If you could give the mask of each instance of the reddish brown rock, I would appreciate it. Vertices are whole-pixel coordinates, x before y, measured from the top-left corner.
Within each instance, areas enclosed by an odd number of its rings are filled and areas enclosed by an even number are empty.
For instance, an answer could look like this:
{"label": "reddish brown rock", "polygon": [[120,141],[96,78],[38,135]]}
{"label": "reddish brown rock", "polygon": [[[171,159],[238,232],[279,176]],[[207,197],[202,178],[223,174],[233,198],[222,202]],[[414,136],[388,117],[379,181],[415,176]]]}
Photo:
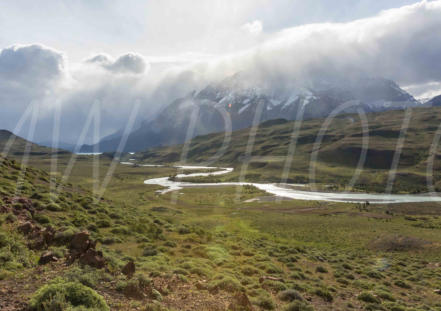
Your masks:
{"label": "reddish brown rock", "polygon": [[49,251],[48,251],[44,253],[43,254],[40,258],[38,264],[40,265],[44,265],[48,263],[58,261],[58,259],[53,252]]}
{"label": "reddish brown rock", "polygon": [[74,235],[71,241],[70,245],[70,249],[79,252],[84,252],[90,248],[94,248],[94,243],[91,242],[89,232],[85,231],[83,231]]}
{"label": "reddish brown rock", "polygon": [[122,269],[122,273],[128,277],[130,280],[134,274],[136,270],[135,263],[133,261],[129,261]]}
{"label": "reddish brown rock", "polygon": [[85,253],[81,254],[79,258],[79,262],[84,265],[88,265],[92,267],[100,269],[104,267],[106,263],[104,258],[102,252],[94,250],[95,249],[88,249]]}

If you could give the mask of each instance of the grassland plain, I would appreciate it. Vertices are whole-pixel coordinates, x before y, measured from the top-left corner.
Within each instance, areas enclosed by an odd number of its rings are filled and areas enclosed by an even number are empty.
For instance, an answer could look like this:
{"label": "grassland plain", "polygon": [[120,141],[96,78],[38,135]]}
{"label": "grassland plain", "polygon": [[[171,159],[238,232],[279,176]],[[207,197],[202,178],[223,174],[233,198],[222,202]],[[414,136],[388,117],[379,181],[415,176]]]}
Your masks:
{"label": "grassland plain", "polygon": [[[315,182],[319,186],[332,185],[332,189],[339,190],[345,189],[351,180],[363,149],[363,128],[358,115],[342,115],[335,118],[321,137],[318,134],[325,123],[323,119],[302,121],[295,151],[287,178],[288,183],[304,183]],[[235,166],[235,173],[223,176],[217,176],[215,181],[237,181],[241,177],[241,165],[246,165],[245,181],[260,182],[280,182],[283,174],[290,145],[293,141],[292,136],[296,123],[283,120],[273,120],[259,125],[252,153],[246,158],[246,150],[249,139],[250,129],[234,131],[225,153],[212,164]],[[427,192],[427,171],[431,147],[441,122],[441,108],[417,108],[410,112],[410,122],[405,134],[392,191],[396,193],[412,193]],[[381,192],[385,191],[406,113],[401,110],[366,115],[368,127],[368,136],[367,155],[362,172],[352,189],[356,191]],[[187,162],[192,163],[201,163],[213,157],[221,148],[224,138],[224,133],[195,137],[188,146]],[[174,163],[182,158],[182,145],[152,149],[135,156],[138,160],[151,163],[160,162]],[[433,165],[434,187],[438,192],[441,188],[439,151],[435,150]],[[313,163],[316,171],[315,180],[310,181],[310,173],[312,154],[317,152],[317,161]],[[209,178],[197,178],[198,183],[204,181],[211,182]],[[315,145],[319,136],[322,144]]]}
{"label": "grassland plain", "polygon": [[[68,155],[58,155],[58,173],[49,176],[45,171],[51,166],[51,160],[43,156],[33,156],[28,163],[37,169],[29,168],[24,175],[21,192],[16,192],[16,182],[20,175],[20,164],[11,160],[2,161],[0,180],[2,206],[0,250],[0,282],[2,310],[17,310],[30,307],[37,310],[89,309],[138,310],[441,310],[441,217],[441,206],[435,203],[427,204],[369,205],[296,201],[267,201],[246,203],[249,199],[267,195],[252,187],[245,187],[238,201],[235,187],[207,188],[191,188],[159,196],[155,191],[160,187],[144,185],[142,180],[162,176],[173,176],[177,170],[171,167],[142,167],[118,165],[102,200],[97,201],[90,191],[95,181],[92,176],[93,157],[79,157],[66,184],[60,184],[59,178],[69,162]],[[105,268],[94,268],[77,260],[71,262],[71,239],[82,230],[89,230],[90,239],[97,242],[96,250],[102,252]],[[34,239],[18,230],[27,221],[44,231],[53,228],[54,241],[40,248],[32,247]],[[109,157],[100,156],[99,170],[101,179],[110,165]],[[51,178],[62,186],[57,198],[50,194],[49,182]],[[120,272],[132,260],[137,270],[131,278]],[[44,265],[38,265],[48,250],[57,260]],[[31,205],[19,202],[16,197],[28,199]],[[78,301],[77,296],[87,297]]]}

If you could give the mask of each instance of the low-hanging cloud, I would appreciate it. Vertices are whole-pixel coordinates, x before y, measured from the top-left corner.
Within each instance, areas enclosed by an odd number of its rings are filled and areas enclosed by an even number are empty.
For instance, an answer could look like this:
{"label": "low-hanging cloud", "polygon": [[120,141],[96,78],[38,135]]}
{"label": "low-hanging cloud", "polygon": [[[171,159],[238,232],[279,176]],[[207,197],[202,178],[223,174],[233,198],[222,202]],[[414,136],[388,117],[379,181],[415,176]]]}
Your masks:
{"label": "low-hanging cloud", "polygon": [[149,64],[146,62],[142,56],[134,53],[129,53],[118,57],[115,61],[109,56],[105,54],[99,54],[92,57],[85,62],[88,63],[96,64],[100,66],[105,69],[115,73],[124,73],[141,74],[145,72],[149,68]]}
{"label": "low-hanging cloud", "polygon": [[[59,102],[63,111],[62,139],[73,142],[81,129],[74,125],[82,124],[93,102],[98,99],[101,103],[103,136],[124,127],[134,100],[141,100],[142,104],[139,120],[146,119],[153,113],[176,98],[202,88],[214,81],[218,81],[238,72],[246,72],[249,84],[262,83],[271,88],[295,88],[299,83],[306,87],[318,82],[343,80],[359,75],[379,76],[394,80],[404,87],[411,85],[413,90],[419,90],[418,85],[439,86],[441,79],[441,0],[428,2],[424,1],[412,5],[385,11],[373,17],[346,23],[311,24],[287,29],[273,34],[267,33],[257,24],[247,26],[248,31],[258,32],[259,44],[248,50],[218,57],[196,63],[150,63],[141,54],[127,53],[116,58],[103,54],[98,54],[80,63],[70,63],[63,53],[40,45],[18,46],[2,49],[0,55],[0,104],[3,111],[19,116],[23,106],[35,97],[43,102]],[[50,126],[41,127],[40,141],[50,133]],[[12,127],[1,114],[1,128]],[[49,124],[51,119],[49,112],[42,120]],[[424,88],[425,93],[435,94],[436,90]]]}

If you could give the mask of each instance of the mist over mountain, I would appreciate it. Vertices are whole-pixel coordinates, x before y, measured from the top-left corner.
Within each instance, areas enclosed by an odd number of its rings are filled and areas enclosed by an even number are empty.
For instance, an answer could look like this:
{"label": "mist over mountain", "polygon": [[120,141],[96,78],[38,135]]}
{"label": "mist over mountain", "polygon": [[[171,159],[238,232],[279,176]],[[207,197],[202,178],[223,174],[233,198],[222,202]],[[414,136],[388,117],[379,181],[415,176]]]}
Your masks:
{"label": "mist over mountain", "polygon": [[[175,100],[163,109],[155,119],[145,122],[136,130],[129,135],[124,151],[139,151],[155,146],[177,144],[196,136],[210,133],[228,131],[246,128],[264,121],[282,118],[290,120],[319,118],[327,116],[334,112],[343,113],[356,112],[360,110],[366,113],[390,110],[394,110],[420,106],[419,102],[401,88],[393,81],[382,78],[372,78],[361,75],[356,77],[328,80],[321,79],[309,84],[309,87],[301,84],[297,86],[287,87],[269,85],[263,82],[254,85],[245,73],[238,73],[218,83],[211,84],[197,92],[193,92],[184,97]],[[113,135],[112,139],[108,138],[93,146],[87,145],[82,147],[82,152],[90,152],[95,149],[104,152],[116,151],[122,138],[121,135]],[[344,109],[338,109],[343,105],[348,107]]]}
{"label": "mist over mountain", "polygon": [[440,95],[438,96],[437,96],[431,99],[425,103],[425,107],[426,106],[432,107],[441,106],[441,95]]}

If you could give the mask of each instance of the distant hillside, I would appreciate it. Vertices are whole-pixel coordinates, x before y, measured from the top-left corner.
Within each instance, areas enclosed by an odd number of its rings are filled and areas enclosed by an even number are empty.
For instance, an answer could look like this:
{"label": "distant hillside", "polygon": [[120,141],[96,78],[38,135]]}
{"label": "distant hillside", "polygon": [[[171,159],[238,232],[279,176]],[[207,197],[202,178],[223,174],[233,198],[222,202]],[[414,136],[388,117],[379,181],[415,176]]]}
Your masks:
{"label": "distant hillside", "polygon": [[[249,163],[246,180],[280,182],[295,122],[280,121],[260,124],[252,152],[249,158],[245,158],[250,129],[246,129],[232,132],[231,142],[225,152],[216,162],[218,164],[239,166],[244,163]],[[363,149],[362,140],[363,133],[358,115],[349,114],[339,116],[334,120],[322,138],[322,142],[318,149],[317,177],[320,182],[340,183],[345,184],[350,180]],[[441,108],[413,108],[409,128],[406,135],[398,167],[395,189],[412,192],[426,191],[426,170],[429,151],[435,133],[441,121]],[[360,187],[384,191],[404,117],[404,111],[391,111],[387,112],[368,114],[369,136],[369,144],[363,173],[359,180]],[[299,135],[288,181],[295,182],[308,182],[311,155],[320,129],[324,122],[323,118],[303,122]],[[196,137],[191,143],[188,152],[187,163],[202,163],[216,154],[222,145],[224,133]],[[139,159],[145,162],[175,162],[181,159],[182,145],[151,149],[139,155]],[[435,182],[439,181],[441,162],[435,161],[434,166]]]}
{"label": "distant hillside", "polygon": [[[15,135],[11,132],[6,130],[0,130],[0,154],[2,154],[6,151],[8,156],[22,156],[25,152],[26,146],[28,141],[20,137]],[[54,153],[54,152],[60,154],[68,153],[70,152],[60,149],[55,150],[48,147],[41,146],[31,142],[30,145],[29,154],[37,156],[42,155],[50,155]],[[5,150],[8,144],[9,143],[13,143],[9,146],[10,150]]]}

